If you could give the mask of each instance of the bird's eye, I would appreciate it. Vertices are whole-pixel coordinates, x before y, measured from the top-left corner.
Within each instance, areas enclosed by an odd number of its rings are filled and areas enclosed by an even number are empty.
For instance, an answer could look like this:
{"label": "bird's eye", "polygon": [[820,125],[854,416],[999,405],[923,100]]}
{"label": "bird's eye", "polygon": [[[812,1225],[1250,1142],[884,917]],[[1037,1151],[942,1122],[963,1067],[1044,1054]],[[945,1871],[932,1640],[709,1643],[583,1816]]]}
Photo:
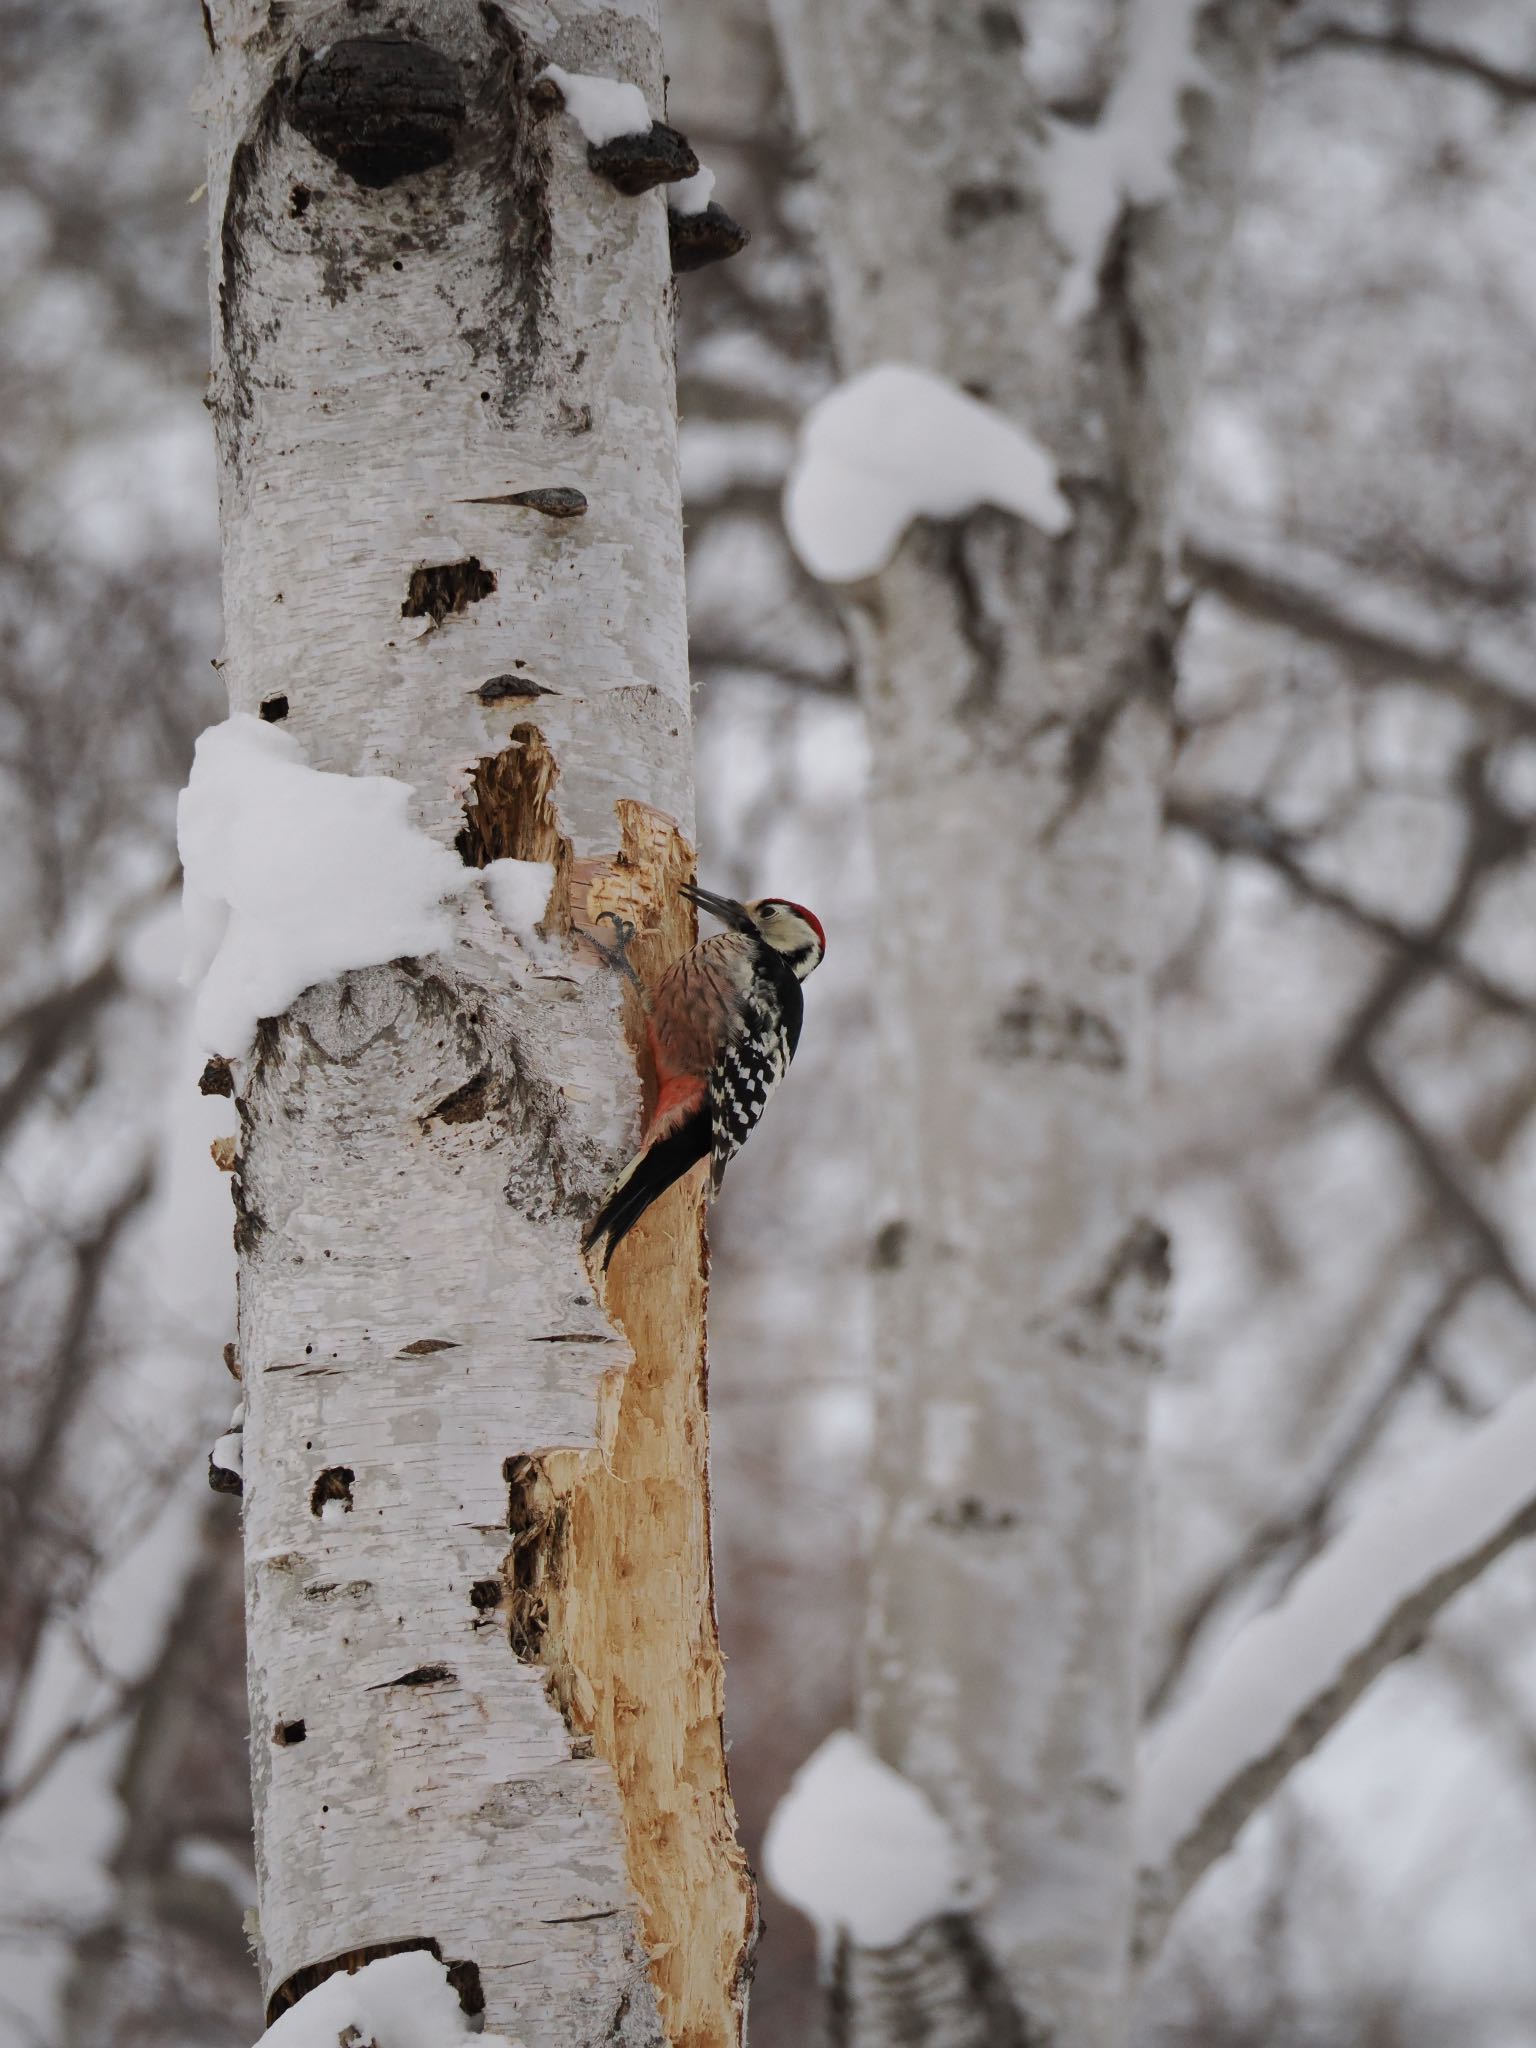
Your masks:
{"label": "bird's eye", "polygon": [[776,905],[769,904],[764,906],[761,912],[761,915],[764,919],[774,917],[777,913]]}

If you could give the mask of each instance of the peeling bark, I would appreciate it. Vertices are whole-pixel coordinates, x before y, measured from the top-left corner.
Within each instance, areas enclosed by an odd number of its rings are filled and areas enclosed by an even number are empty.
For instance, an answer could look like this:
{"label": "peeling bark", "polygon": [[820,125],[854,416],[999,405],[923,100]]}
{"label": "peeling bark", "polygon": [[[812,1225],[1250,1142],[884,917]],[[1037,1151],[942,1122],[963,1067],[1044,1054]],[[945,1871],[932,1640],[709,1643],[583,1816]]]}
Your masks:
{"label": "peeling bark", "polygon": [[214,5],[210,102],[215,371],[225,559],[226,677],[233,708],[281,718],[317,768],[396,775],[414,786],[416,822],[475,866],[506,856],[556,865],[539,957],[526,954],[475,891],[443,955],[359,972],[307,992],[236,1067],[242,1128],[237,1173],[248,1619],[263,1992],[274,2012],[336,1967],[406,1947],[432,1947],[488,2029],[547,2043],[738,2043],[755,1908],[726,1789],[709,1549],[702,1225],[696,1184],[660,1203],[614,1269],[606,1309],[580,1256],[580,1224],[632,1140],[641,1093],[633,999],[581,938],[609,908],[637,923],[641,969],[652,972],[692,939],[674,885],[692,870],[691,772],[667,226],[661,197],[624,198],[590,170],[580,138],[529,94],[546,61],[631,79],[661,103],[655,7],[512,12],[463,0],[414,0],[362,35],[355,5]]}
{"label": "peeling bark", "polygon": [[[1032,11],[854,0],[774,0],[801,131],[819,172],[819,223],[840,368],[848,375],[891,360],[934,370],[1017,421],[1052,452],[1073,517],[1057,539],[986,506],[952,524],[919,523],[882,574],[845,592],[872,741],[872,828],[887,924],[877,935],[877,1183],[886,1193],[874,1251],[878,1408],[863,1731],[881,1756],[924,1788],[962,1842],[972,1881],[961,1949],[986,1966],[969,1979],[937,1922],[890,1955],[848,1957],[836,2013],[848,2043],[1010,2041],[1102,2048],[1125,2038],[1134,1872],[1131,1818],[1139,1696],[1145,1408],[1167,1253],[1147,1221],[1137,1123],[1148,1072],[1149,942],[1178,609],[1166,591],[1172,490],[1212,264],[1231,212],[1271,8],[1197,7],[1201,86],[1183,92],[1179,191],[1171,203],[1125,210],[1107,241],[1093,305],[1071,325],[1057,314],[1071,253],[1053,239],[1046,187],[1049,121],[1026,72]],[[1121,8],[1095,7],[1104,79],[1122,59]]]}

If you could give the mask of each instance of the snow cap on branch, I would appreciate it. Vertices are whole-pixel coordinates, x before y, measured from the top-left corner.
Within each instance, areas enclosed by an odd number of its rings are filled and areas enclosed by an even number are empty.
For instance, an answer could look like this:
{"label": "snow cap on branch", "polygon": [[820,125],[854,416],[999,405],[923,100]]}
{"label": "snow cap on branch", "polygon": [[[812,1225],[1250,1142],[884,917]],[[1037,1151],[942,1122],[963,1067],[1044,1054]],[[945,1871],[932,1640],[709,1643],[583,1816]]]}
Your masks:
{"label": "snow cap on branch", "polygon": [[483,2048],[522,2048],[503,2035],[473,2034],[441,1962],[424,1949],[382,1958],[349,1975],[337,1971],[278,2018],[257,2043],[257,2048],[337,2048],[338,2041],[356,2041],[360,2048],[453,2048],[471,2038]]}
{"label": "snow cap on branch", "polygon": [[648,134],[653,122],[641,89],[634,84],[601,76],[568,72],[556,64],[548,64],[540,75],[557,85],[568,111],[590,145],[599,148],[623,136]]}
{"label": "snow cap on branch", "polygon": [[920,1789],[881,1760],[856,1733],[841,1730],[831,1735],[797,1772],[770,1819],[763,1843],[764,1868],[771,1887],[814,1921],[824,1942],[830,1945],[844,1932],[860,1947],[879,1949],[897,1946],[924,1923],[956,1907],[960,1891],[961,1857],[949,1828]]}
{"label": "snow cap on branch", "polygon": [[1071,524],[1071,509],[1058,487],[1055,460],[1026,430],[941,377],[911,365],[881,364],[850,378],[810,408],[802,422],[799,446],[785,490],[784,517],[791,544],[810,574],[827,581],[850,581],[876,574],[888,564],[907,525],[916,517],[955,518],[985,503],[1014,512],[1048,534],[1060,534]]}
{"label": "snow cap on branch", "polygon": [[178,802],[178,846],[183,866],[184,984],[198,987],[194,1018],[197,1039],[205,1051],[234,1058],[249,1049],[259,1018],[280,1015],[308,987],[352,969],[437,950],[448,941],[445,899],[459,895],[474,877],[455,854],[409,823],[410,786],[388,777],[335,775],[310,768],[292,737],[249,715],[238,714],[199,737],[190,780]]}

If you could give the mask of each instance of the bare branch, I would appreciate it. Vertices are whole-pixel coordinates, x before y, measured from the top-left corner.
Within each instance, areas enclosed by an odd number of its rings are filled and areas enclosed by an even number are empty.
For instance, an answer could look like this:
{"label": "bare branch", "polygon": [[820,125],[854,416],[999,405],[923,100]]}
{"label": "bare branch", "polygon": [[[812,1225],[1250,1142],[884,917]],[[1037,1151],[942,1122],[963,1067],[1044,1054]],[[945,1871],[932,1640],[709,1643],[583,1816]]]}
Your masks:
{"label": "bare branch", "polygon": [[0,1137],[35,1103],[47,1075],[88,1030],[100,1009],[121,991],[121,978],[115,958],[110,956],[87,973],[62,988],[53,989],[0,1024],[0,1044],[19,1039],[22,1048],[17,1065],[0,1088]]}
{"label": "bare branch", "polygon": [[67,1751],[78,1743],[90,1741],[105,1731],[129,1712],[134,1703],[135,1688],[122,1688],[89,1715],[74,1717],[58,1725],[27,1766],[14,1780],[0,1784],[0,1813],[11,1811],[23,1804],[44,1782]]}
{"label": "bare branch", "polygon": [[1215,803],[1197,804],[1174,797],[1164,813],[1169,823],[1199,838],[1220,853],[1254,858],[1283,876],[1297,896],[1336,915],[1407,956],[1425,973],[1439,974],[1452,981],[1495,1012],[1534,1020],[1536,1011],[1523,995],[1492,980],[1455,950],[1438,920],[1435,926],[1415,930],[1361,904],[1343,890],[1316,877],[1301,858],[1301,842],[1258,810]]}
{"label": "bare branch", "polygon": [[57,1467],[68,1426],[105,1357],[100,1347],[89,1342],[104,1280],[118,1241],[153,1188],[153,1165],[147,1158],[86,1235],[72,1247],[75,1269],[54,1345],[45,1404],[23,1460],[0,1477],[0,1552],[7,1560],[7,1575],[0,1589],[0,1641],[6,1648],[0,1671],[0,1750],[7,1744],[52,1597],[52,1569],[57,1563],[51,1540],[40,1545],[24,1543],[25,1532],[36,1525]]}
{"label": "bare branch", "polygon": [[1494,735],[1536,729],[1536,701],[1523,694],[1516,682],[1476,659],[1447,634],[1437,642],[1397,634],[1353,612],[1331,594],[1311,587],[1296,577],[1196,543],[1186,548],[1183,565],[1197,584],[1247,616],[1279,626],[1308,640],[1332,647],[1353,663],[1358,681],[1366,684],[1405,679],[1421,681],[1459,699],[1488,720]]}
{"label": "bare branch", "polygon": [[1320,26],[1301,41],[1282,46],[1276,53],[1280,61],[1295,61],[1330,49],[1387,59],[1475,81],[1510,102],[1525,103],[1536,101],[1536,76],[1508,71],[1465,47],[1436,40],[1401,25],[1385,31],[1367,30],[1334,21]]}

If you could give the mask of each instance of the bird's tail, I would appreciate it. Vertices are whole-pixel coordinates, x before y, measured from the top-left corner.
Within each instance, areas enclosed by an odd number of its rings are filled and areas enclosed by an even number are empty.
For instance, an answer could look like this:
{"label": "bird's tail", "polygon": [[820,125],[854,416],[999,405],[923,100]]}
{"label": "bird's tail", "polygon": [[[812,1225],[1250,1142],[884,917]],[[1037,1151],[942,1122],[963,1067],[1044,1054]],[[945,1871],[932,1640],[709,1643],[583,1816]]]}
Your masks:
{"label": "bird's tail", "polygon": [[583,1245],[588,1250],[606,1236],[602,1268],[606,1272],[617,1247],[648,1208],[696,1163],[708,1155],[711,1147],[709,1118],[698,1113],[668,1135],[642,1148],[613,1184],[584,1232]]}

